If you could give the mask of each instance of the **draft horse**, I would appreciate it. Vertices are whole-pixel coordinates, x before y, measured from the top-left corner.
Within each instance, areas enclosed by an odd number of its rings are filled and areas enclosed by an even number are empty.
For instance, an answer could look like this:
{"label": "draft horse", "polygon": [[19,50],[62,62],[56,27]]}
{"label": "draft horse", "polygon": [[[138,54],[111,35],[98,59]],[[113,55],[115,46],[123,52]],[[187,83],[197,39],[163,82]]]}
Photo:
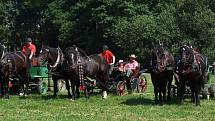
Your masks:
{"label": "draft horse", "polygon": [[[79,85],[78,77],[73,71],[68,68],[69,65],[67,65],[67,60],[65,60],[64,55],[62,51],[59,47],[57,48],[47,47],[43,47],[40,52],[39,56],[39,60],[40,62],[45,61],[47,62],[48,69],[50,74],[52,75],[52,79],[54,83],[54,95],[52,96],[56,97],[57,96],[58,88],[58,80],[60,79],[64,79],[66,83],[66,88],[68,91],[68,98],[74,100],[76,96],[78,97],[80,96],[79,87],[80,83]],[[70,91],[70,85],[71,83],[72,93],[71,95]],[[75,89],[77,94],[75,97]],[[70,80],[70,84],[69,84],[69,80]],[[75,88],[76,86],[76,90]]]}
{"label": "draft horse", "polygon": [[177,66],[179,74],[179,93],[181,104],[183,104],[183,96],[185,89],[185,87],[186,85],[190,87],[191,91],[191,100],[196,106],[200,105],[200,99],[199,95],[202,87],[203,88],[204,87],[204,83],[206,79],[207,69],[207,63],[205,57],[201,54],[193,49],[192,47],[187,45],[183,45],[179,50],[179,62]]}
{"label": "draft horse", "polygon": [[0,72],[3,78],[2,85],[2,92],[1,90],[2,96],[5,95],[7,99],[8,97],[9,99],[9,93],[8,95],[9,89],[9,83],[12,78],[13,81],[14,77],[17,77],[19,82],[14,82],[21,86],[20,91],[23,91],[25,96],[26,92],[27,94],[28,86],[28,80],[29,82],[28,76],[27,59],[26,55],[20,52],[7,52],[2,58],[0,62],[0,67],[1,65]]}
{"label": "draft horse", "polygon": [[[103,98],[106,99],[107,97],[107,88],[108,84],[109,76],[108,72],[110,67],[109,66],[107,63],[106,59],[102,56],[98,54],[91,55],[87,56],[87,54],[81,49],[76,46],[72,46],[74,47],[70,47],[66,48],[65,53],[65,57],[68,62],[68,66],[69,64],[70,66],[79,77],[82,76],[83,76],[83,80],[80,80],[82,85],[86,84],[85,83],[86,77],[88,77],[96,79],[103,92]],[[87,90],[85,90],[85,95],[88,96],[89,96]],[[82,68],[81,70],[80,68],[80,63]],[[81,79],[80,77],[79,79]]]}
{"label": "draft horse", "polygon": [[175,65],[174,58],[171,53],[170,53],[164,49],[163,44],[160,44],[156,46],[153,43],[153,48],[151,58],[151,68],[152,66],[150,73],[151,73],[151,77],[154,88],[155,100],[155,105],[160,104],[162,105],[166,100],[166,91],[168,87],[168,93],[167,100],[171,100],[171,96],[170,93],[171,89],[171,85],[173,78],[173,73]]}

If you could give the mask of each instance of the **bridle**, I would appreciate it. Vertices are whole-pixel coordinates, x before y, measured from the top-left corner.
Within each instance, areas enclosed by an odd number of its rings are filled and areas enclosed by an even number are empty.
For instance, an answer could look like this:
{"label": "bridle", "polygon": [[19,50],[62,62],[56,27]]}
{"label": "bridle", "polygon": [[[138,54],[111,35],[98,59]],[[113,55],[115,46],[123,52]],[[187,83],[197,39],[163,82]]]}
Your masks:
{"label": "bridle", "polygon": [[[46,57],[41,57],[46,59],[44,60],[47,61],[50,68],[51,68],[50,71],[51,72],[55,71],[57,69],[58,65],[62,63],[64,59],[62,51],[59,47],[55,49],[57,49],[57,58],[55,62],[54,63],[50,63],[49,59],[48,61],[49,56],[51,56],[51,52],[50,48],[45,49],[46,53],[47,51]],[[42,52],[43,51],[39,52],[42,53]]]}

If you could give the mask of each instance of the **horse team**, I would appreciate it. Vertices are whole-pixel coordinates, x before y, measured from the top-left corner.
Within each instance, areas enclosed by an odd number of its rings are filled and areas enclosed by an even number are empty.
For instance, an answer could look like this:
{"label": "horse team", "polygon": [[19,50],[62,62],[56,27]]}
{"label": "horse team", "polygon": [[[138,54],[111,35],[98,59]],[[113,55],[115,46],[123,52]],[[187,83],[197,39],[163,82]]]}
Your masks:
{"label": "horse team", "polygon": [[[191,91],[191,101],[196,105],[200,105],[200,92],[203,87],[206,80],[207,72],[207,60],[205,57],[188,45],[183,45],[179,50],[179,58],[177,62],[174,59],[173,55],[165,50],[163,44],[153,45],[151,57],[151,66],[150,70],[152,82],[154,87],[155,100],[155,104],[163,104],[167,101],[171,101],[171,88],[173,77],[176,77],[176,83],[181,104],[183,104],[183,97],[186,87],[189,86]],[[52,77],[54,84],[54,96],[56,96],[58,91],[58,83],[57,83],[59,79],[64,79],[66,83],[66,88],[68,91],[68,98],[73,100],[80,96],[79,87],[83,88],[86,97],[89,97],[89,92],[87,84],[87,77],[93,78],[97,80],[97,83],[103,92],[103,98],[107,98],[107,90],[109,78],[109,66],[107,63],[106,59],[98,54],[91,55],[89,56],[82,50],[76,46],[66,48],[63,52],[60,48],[44,47],[42,48],[38,57],[40,61],[47,61],[47,66]],[[10,79],[16,76],[18,77],[22,86],[22,90],[26,95],[28,84],[29,78],[27,64],[27,55],[17,52],[7,52],[5,48],[1,44],[0,49],[1,58],[0,63],[0,69],[1,79],[5,81],[1,81],[1,96],[6,95],[7,98],[9,98],[8,92],[10,88],[8,87]],[[72,93],[70,93],[70,88],[71,86]]]}

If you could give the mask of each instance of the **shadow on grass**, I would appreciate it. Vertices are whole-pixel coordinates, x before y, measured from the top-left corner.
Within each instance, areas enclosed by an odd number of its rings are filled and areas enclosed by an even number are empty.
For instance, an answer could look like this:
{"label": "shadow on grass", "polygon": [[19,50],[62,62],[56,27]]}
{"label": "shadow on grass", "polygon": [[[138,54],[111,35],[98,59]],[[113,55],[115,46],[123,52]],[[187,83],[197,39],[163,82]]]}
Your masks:
{"label": "shadow on grass", "polygon": [[[138,98],[134,98],[128,99],[120,104],[132,106],[141,105],[155,105],[155,104],[154,100],[145,98],[144,97],[140,97]],[[164,105],[180,105],[180,102],[178,98],[174,98],[170,101],[168,101],[163,104]]]}
{"label": "shadow on grass", "polygon": [[141,97],[137,98],[133,98],[125,100],[127,101],[121,102],[121,104],[126,105],[132,106],[141,105],[154,105],[154,101],[153,100]]}

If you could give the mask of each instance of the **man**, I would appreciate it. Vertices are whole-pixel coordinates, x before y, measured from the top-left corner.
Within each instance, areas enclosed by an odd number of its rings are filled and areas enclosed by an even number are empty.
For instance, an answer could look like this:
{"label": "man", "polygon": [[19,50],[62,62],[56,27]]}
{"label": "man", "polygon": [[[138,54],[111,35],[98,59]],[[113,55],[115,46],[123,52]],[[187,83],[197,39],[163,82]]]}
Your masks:
{"label": "man", "polygon": [[34,55],[35,57],[36,50],[36,46],[32,43],[32,39],[31,38],[27,38],[26,44],[24,45],[22,49],[22,53],[26,55],[28,54],[28,51],[30,51],[29,56],[29,60],[31,60]]}
{"label": "man", "polygon": [[28,69],[30,69],[32,65],[31,66],[31,61],[33,57],[34,55],[35,57],[36,50],[36,46],[32,43],[32,39],[31,38],[27,38],[26,44],[24,45],[22,49],[22,53],[26,55],[27,57],[28,55],[27,63]]}
{"label": "man", "polygon": [[136,58],[137,57],[133,54],[130,55],[130,60],[129,61],[125,66],[124,68],[126,73],[128,77],[132,75],[130,74],[134,73],[132,72],[139,69],[139,63],[135,60]]}
{"label": "man", "polygon": [[134,86],[138,83],[138,79],[136,78],[138,78],[139,70],[139,63],[135,60],[136,58],[135,54],[131,54],[129,58],[130,58],[129,62],[125,65],[124,69],[126,73],[127,78],[126,79],[127,86],[128,92],[129,93],[131,94],[133,91],[132,89],[134,89],[135,87],[132,88],[131,86],[131,78],[129,77],[134,76],[133,84],[132,86]]}
{"label": "man", "polygon": [[113,53],[109,50],[107,49],[109,49],[107,45],[103,45],[103,49],[102,47],[103,51],[103,52],[99,54],[101,55],[106,59],[109,66],[110,66],[109,71],[109,76],[112,72],[114,67],[115,59],[115,57]]}

